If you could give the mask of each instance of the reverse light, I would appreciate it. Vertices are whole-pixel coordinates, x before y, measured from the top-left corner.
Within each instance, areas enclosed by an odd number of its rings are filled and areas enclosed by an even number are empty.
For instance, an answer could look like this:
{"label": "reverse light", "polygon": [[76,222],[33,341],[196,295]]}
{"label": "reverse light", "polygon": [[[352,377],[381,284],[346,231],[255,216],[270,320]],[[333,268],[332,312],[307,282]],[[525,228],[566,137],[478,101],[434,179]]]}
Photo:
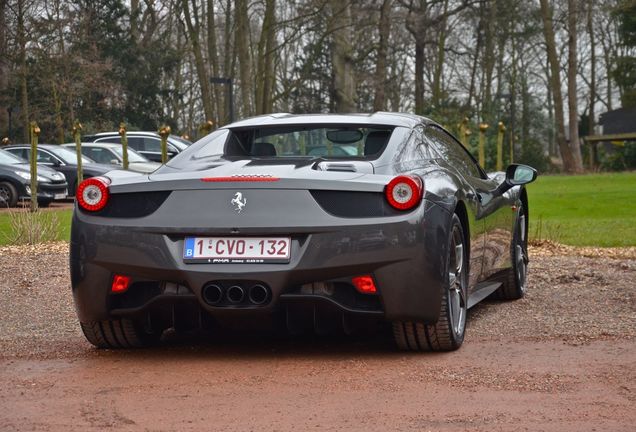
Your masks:
{"label": "reverse light", "polygon": [[76,193],[78,204],[83,210],[94,212],[103,209],[107,204],[109,197],[109,192],[108,187],[110,183],[109,179],[105,177],[93,177],[83,181],[79,186]]}
{"label": "reverse light", "polygon": [[119,275],[114,275],[111,287],[111,293],[122,293],[128,290],[131,279],[129,276]]}
{"label": "reverse light", "polygon": [[390,205],[396,209],[401,210],[410,210],[420,203],[423,194],[424,188],[422,180],[419,177],[415,176],[400,175],[392,179],[386,187],[385,190],[385,195]]}
{"label": "reverse light", "polygon": [[361,276],[353,277],[352,282],[355,287],[357,291],[363,294],[377,294],[377,289],[375,285],[374,281],[371,275],[363,275]]}

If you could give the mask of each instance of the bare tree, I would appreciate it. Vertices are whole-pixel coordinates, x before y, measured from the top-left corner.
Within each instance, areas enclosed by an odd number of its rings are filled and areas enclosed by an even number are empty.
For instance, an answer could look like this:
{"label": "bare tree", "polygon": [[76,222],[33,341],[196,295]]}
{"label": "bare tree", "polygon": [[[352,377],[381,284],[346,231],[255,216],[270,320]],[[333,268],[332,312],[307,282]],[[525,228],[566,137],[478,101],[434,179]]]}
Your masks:
{"label": "bare tree", "polygon": [[351,12],[351,6],[349,2],[342,3],[340,0],[330,0],[330,8],[331,12],[330,23],[330,29],[327,31],[332,33],[333,42],[331,52],[333,68],[333,94],[336,112],[356,112],[355,91],[355,85],[353,70],[353,56],[351,42],[352,27]]}

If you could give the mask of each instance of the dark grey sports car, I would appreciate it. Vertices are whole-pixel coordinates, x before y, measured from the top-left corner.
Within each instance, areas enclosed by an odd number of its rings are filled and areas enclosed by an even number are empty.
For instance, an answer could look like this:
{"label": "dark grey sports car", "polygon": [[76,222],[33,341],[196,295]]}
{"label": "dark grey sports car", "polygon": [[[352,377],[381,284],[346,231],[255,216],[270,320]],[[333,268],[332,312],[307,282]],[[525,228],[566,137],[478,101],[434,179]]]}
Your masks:
{"label": "dark grey sports car", "polygon": [[534,168],[512,164],[505,172],[486,174],[456,139],[432,120],[408,114],[377,113],[368,115],[268,115],[233,123],[203,138],[147,177],[115,171],[104,177],[88,179],[80,185],[72,227],[70,264],[74,298],[84,335],[94,346],[112,348],[143,346],[158,339],[165,329],[246,324],[284,323],[294,333],[311,327],[320,333],[339,328],[348,331],[361,323],[380,320],[392,324],[396,343],[401,349],[440,351],[458,349],[464,338],[467,309],[491,294],[503,299],[521,298],[526,290],[528,202],[524,185],[537,178]]}

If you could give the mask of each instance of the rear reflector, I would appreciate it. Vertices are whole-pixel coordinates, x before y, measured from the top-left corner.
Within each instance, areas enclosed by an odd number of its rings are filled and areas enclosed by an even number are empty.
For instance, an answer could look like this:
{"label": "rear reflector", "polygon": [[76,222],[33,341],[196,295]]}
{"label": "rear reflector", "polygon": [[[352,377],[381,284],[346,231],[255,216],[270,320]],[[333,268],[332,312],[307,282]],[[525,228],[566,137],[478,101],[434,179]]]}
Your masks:
{"label": "rear reflector", "polygon": [[352,278],[352,282],[355,287],[357,291],[363,294],[377,294],[377,289],[373,280],[372,276],[368,275],[365,275]]}
{"label": "rear reflector", "polygon": [[238,176],[220,177],[211,177],[201,178],[201,181],[206,182],[273,182],[281,180],[277,177],[262,175],[263,176],[257,175],[252,176],[244,175],[236,175]]}
{"label": "rear reflector", "polygon": [[111,291],[113,293],[122,293],[128,290],[131,279],[129,276],[119,275],[115,275],[112,282]]}

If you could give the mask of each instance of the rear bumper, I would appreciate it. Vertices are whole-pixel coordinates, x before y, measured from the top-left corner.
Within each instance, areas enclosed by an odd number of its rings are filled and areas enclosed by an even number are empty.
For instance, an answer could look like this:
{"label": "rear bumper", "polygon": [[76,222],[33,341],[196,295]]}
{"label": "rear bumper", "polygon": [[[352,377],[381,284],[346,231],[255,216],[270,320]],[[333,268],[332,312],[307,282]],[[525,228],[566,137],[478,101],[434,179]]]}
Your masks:
{"label": "rear bumper", "polygon": [[[145,218],[126,221],[125,225],[115,225],[119,220],[88,216],[76,210],[73,217],[70,264],[73,293],[79,317],[82,322],[108,319],[120,315],[142,313],[156,304],[175,304],[183,300],[198,303],[208,314],[243,316],[273,312],[288,303],[329,302],[346,312],[383,315],[387,320],[413,320],[435,322],[438,318],[445,262],[448,224],[450,216],[446,210],[425,200],[416,211],[387,218],[353,219],[334,225],[296,227],[290,230],[241,227],[240,236],[288,235],[292,237],[291,260],[285,264],[186,264],[183,259],[184,236],[203,233],[198,230],[143,224]],[[264,284],[272,294],[264,305],[214,305],[204,300],[203,287],[212,282],[222,285],[224,289],[233,284]],[[366,303],[345,293],[350,277],[371,273],[380,293],[374,300]],[[113,274],[131,275],[133,283],[127,294],[110,294]],[[239,228],[218,229],[210,230],[209,235],[235,235]],[[338,293],[315,289],[323,282],[329,283]],[[134,299],[124,301],[126,295]]]}

